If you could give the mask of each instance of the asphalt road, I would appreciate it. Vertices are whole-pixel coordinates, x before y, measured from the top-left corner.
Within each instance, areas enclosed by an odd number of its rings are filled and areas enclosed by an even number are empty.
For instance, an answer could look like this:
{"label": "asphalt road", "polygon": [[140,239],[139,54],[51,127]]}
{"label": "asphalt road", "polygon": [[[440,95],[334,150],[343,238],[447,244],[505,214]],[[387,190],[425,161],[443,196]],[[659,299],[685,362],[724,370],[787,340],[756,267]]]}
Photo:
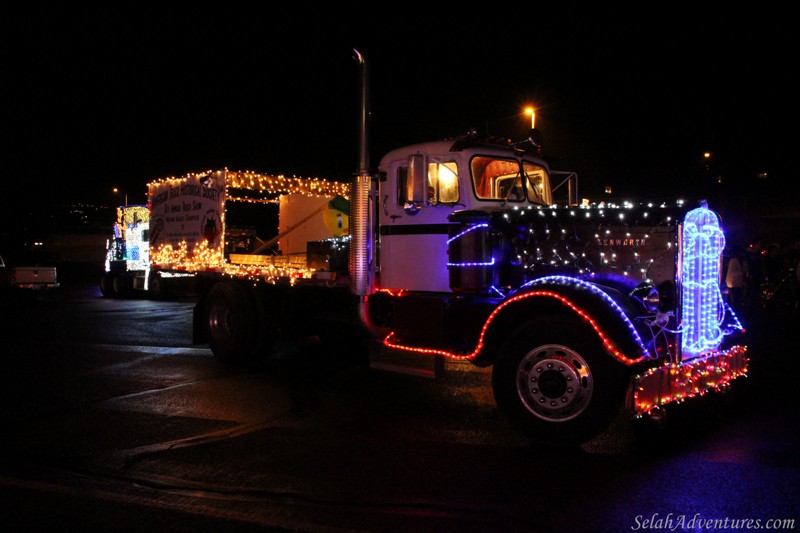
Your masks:
{"label": "asphalt road", "polygon": [[494,532],[734,531],[761,528],[800,530],[800,439],[796,430],[800,364],[794,342],[799,314],[783,311],[752,316],[748,326],[751,364],[749,377],[736,381],[730,391],[671,407],[662,427],[620,418],[608,431],[576,450],[535,447],[514,433],[496,410],[489,387],[489,371],[453,364],[442,381],[373,371],[349,347],[290,346],[251,368],[227,368],[216,361],[206,346],[191,345],[191,298],[168,302],[102,299],[90,269],[62,276],[62,288],[41,298],[0,300],[3,370],[0,379],[0,415],[3,427],[0,461],[0,521],[5,531],[113,531]]}

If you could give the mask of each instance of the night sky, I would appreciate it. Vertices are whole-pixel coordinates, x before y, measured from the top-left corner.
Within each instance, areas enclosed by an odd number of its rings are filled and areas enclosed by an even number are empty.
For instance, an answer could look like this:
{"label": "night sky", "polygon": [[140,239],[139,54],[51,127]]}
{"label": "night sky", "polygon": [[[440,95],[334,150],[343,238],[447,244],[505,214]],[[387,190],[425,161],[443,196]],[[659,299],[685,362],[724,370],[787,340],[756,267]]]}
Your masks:
{"label": "night sky", "polygon": [[[796,206],[797,188],[788,161],[797,114],[794,80],[799,42],[786,13],[751,10],[744,14],[656,13],[640,16],[624,10],[551,15],[519,4],[468,17],[429,13],[420,6],[387,5],[371,13],[344,6],[325,11],[305,6],[274,11],[267,8],[147,8],[116,5],[112,8],[2,8],[3,100],[5,210],[26,203],[71,201],[116,202],[111,189],[118,186],[132,202],[145,200],[146,184],[156,178],[224,167],[268,173],[347,180],[358,168],[358,68],[352,49],[364,51],[370,66],[371,115],[370,158],[374,167],[383,152],[403,144],[457,136],[469,130],[517,139],[526,136],[530,121],[522,112],[525,105],[534,104],[546,154],[556,169],[578,171],[582,196],[598,199],[608,185],[616,196],[729,195]],[[707,167],[701,154],[712,151],[712,162]]]}

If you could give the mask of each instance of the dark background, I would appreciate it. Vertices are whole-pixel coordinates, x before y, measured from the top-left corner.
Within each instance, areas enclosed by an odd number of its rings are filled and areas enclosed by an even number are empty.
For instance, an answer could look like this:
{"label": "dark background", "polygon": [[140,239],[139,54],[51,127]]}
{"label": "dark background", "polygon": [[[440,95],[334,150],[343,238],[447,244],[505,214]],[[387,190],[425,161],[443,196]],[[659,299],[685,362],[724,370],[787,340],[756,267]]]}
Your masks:
{"label": "dark background", "polygon": [[527,104],[537,108],[536,126],[544,135],[544,150],[554,168],[578,172],[581,196],[596,200],[632,197],[708,197],[724,212],[756,217],[795,212],[799,194],[788,165],[797,115],[792,81],[798,40],[785,12],[764,10],[702,12],[607,10],[554,13],[524,5],[491,6],[489,11],[463,7],[435,12],[423,4],[377,9],[292,7],[149,7],[115,5],[111,7],[3,7],[0,18],[3,62],[2,107],[4,186],[2,227],[18,227],[42,208],[66,203],[111,204],[145,202],[147,183],[158,178],[221,168],[347,181],[358,169],[358,66],[351,51],[356,47],[366,55],[370,70],[370,160],[375,167],[384,152],[404,144],[457,136],[474,127],[479,133],[519,139],[527,135],[530,119],[522,113]]}

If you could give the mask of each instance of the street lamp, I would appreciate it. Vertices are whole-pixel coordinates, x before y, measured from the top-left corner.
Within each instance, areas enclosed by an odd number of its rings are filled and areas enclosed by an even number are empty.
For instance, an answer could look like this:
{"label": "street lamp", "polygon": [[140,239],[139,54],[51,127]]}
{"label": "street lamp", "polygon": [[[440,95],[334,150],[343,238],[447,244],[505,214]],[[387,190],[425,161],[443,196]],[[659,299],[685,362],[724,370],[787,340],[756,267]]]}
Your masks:
{"label": "street lamp", "polygon": [[524,111],[526,115],[530,115],[531,119],[531,129],[535,129],[535,112],[534,108],[529,106]]}
{"label": "street lamp", "polygon": [[[124,204],[122,204],[128,206],[128,201],[127,194],[126,192],[124,195]],[[113,193],[117,194],[118,193],[121,191],[116,187],[113,188]]]}

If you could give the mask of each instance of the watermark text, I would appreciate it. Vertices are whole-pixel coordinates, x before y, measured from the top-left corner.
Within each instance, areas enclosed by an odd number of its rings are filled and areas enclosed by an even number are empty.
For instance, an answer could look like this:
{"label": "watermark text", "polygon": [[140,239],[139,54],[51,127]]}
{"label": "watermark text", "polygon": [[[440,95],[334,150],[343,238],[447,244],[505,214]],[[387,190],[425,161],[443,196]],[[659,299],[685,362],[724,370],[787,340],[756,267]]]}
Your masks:
{"label": "watermark text", "polygon": [[698,513],[693,515],[669,513],[664,515],[657,513],[647,516],[638,514],[634,519],[634,523],[630,529],[634,531],[645,530],[708,532],[730,530],[734,531],[743,530],[794,530],[796,526],[795,519],[729,518],[731,517],[717,518],[704,517]]}

